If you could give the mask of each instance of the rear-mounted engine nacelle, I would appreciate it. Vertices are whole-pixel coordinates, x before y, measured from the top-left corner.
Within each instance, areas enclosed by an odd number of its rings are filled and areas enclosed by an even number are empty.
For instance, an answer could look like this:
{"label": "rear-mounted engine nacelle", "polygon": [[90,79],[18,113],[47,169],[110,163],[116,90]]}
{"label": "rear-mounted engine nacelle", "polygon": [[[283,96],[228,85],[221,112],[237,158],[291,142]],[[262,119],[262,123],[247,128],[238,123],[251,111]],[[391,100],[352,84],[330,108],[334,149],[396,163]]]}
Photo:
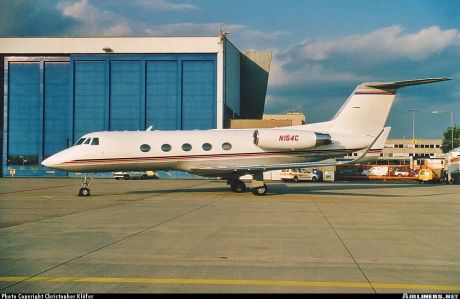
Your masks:
{"label": "rear-mounted engine nacelle", "polygon": [[254,130],[254,144],[263,149],[280,150],[300,150],[331,143],[331,137],[329,134],[325,134],[308,131],[298,130],[266,129]]}

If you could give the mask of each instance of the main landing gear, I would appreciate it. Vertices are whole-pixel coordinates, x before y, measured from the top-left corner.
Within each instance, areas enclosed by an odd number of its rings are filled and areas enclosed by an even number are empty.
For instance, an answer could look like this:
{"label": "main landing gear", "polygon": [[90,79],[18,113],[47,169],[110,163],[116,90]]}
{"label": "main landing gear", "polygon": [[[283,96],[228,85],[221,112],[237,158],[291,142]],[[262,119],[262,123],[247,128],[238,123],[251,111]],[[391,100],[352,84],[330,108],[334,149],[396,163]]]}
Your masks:
{"label": "main landing gear", "polygon": [[90,189],[88,188],[91,183],[93,180],[95,176],[95,174],[89,178],[86,173],[82,183],[82,188],[80,188],[78,196],[87,197],[85,196],[90,196]]}
{"label": "main landing gear", "polygon": [[241,193],[246,191],[246,187],[245,183],[237,178],[235,178],[233,179],[227,180],[227,184],[230,185],[231,191],[238,193]]}
{"label": "main landing gear", "polygon": [[[266,195],[268,188],[266,184],[264,183],[263,178],[263,173],[256,173],[254,174],[253,175],[253,179],[251,182],[251,190],[253,194],[259,196]],[[239,179],[239,177],[232,177],[234,178],[227,179],[227,184],[230,185],[231,191],[238,193],[241,193],[246,191],[246,186],[244,182]]]}

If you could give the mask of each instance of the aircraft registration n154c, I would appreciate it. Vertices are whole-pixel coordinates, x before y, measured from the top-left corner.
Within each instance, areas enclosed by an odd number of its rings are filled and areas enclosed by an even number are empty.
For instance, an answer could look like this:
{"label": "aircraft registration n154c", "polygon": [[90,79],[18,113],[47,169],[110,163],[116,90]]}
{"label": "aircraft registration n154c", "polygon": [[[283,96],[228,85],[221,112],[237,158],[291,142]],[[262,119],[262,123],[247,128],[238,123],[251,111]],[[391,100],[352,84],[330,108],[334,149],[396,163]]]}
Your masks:
{"label": "aircraft registration n154c", "polygon": [[[263,129],[224,129],[177,131],[151,131],[95,132],[84,135],[71,147],[53,155],[42,162],[42,166],[70,172],[95,173],[100,172],[161,170],[176,170],[204,176],[223,177],[234,192],[245,192],[246,186],[240,177],[247,174],[252,174],[251,190],[256,195],[264,195],[267,191],[267,187],[263,180],[263,171],[296,168],[358,163],[366,159],[369,155],[381,152],[391,128],[384,126],[397,90],[403,87],[451,80],[447,78],[428,78],[415,80],[381,83],[364,83],[358,86],[336,114],[330,121],[297,126]],[[362,155],[348,162],[322,162],[327,159],[337,157],[362,150]],[[79,196],[90,196],[89,186],[95,175],[91,177],[85,176]]]}

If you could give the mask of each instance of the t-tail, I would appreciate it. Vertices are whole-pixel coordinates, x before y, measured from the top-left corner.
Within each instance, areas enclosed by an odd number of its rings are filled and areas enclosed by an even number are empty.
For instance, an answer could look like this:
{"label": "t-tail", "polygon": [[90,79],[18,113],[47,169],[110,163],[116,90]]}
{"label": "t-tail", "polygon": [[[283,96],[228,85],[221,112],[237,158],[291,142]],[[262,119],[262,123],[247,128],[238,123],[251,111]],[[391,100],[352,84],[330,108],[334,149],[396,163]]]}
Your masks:
{"label": "t-tail", "polygon": [[449,80],[448,78],[427,78],[425,79],[380,83],[372,82],[364,83],[358,86],[353,93],[343,105],[333,118],[330,121],[320,124],[325,128],[333,132],[351,132],[362,135],[376,136],[381,131],[385,124],[396,94],[398,89],[404,87],[439,82]]}

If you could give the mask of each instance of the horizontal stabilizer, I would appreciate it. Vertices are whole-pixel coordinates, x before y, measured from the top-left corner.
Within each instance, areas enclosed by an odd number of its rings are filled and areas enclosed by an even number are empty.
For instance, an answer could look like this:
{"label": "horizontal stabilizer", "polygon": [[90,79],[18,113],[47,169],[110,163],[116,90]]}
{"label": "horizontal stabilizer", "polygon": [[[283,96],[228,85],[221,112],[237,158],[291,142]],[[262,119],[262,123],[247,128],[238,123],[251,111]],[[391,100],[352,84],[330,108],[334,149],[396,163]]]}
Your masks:
{"label": "horizontal stabilizer", "polygon": [[410,86],[426,84],[438,82],[452,80],[448,78],[426,78],[424,79],[408,80],[404,81],[400,81],[381,83],[366,83],[364,84],[365,86],[379,89],[390,90],[395,90],[399,88]]}

